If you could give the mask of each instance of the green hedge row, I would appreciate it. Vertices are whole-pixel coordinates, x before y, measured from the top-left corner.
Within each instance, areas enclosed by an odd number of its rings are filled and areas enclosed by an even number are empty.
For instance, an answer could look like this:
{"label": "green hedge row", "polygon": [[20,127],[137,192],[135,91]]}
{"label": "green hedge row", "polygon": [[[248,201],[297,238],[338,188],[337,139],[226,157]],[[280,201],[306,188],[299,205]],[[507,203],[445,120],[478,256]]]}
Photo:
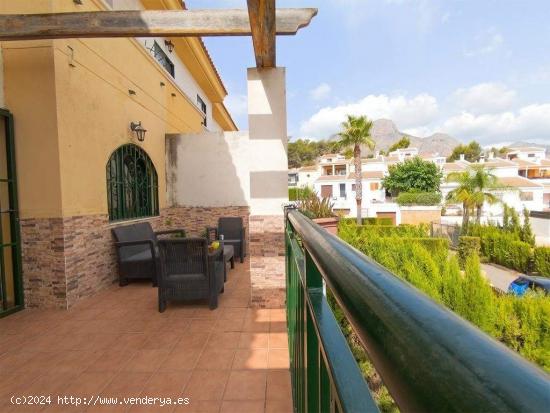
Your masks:
{"label": "green hedge row", "polygon": [[433,192],[401,192],[398,196],[396,200],[397,203],[402,206],[407,205],[423,205],[428,206],[439,205],[441,202],[441,193]]}
{"label": "green hedge row", "polygon": [[534,269],[539,275],[543,276],[550,277],[550,247],[534,247]]}
{"label": "green hedge row", "polygon": [[[369,217],[367,218],[362,218],[362,225],[393,225],[393,222],[392,218],[373,217]],[[345,217],[347,218],[341,218],[340,222],[347,224],[356,224],[356,218],[349,218]]]}
{"label": "green hedge row", "polygon": [[479,255],[481,247],[481,241],[479,237],[465,236],[459,236],[458,253],[458,258],[461,268],[464,268],[468,257],[472,255],[480,256]]}
{"label": "green hedge row", "polygon": [[[466,258],[463,273],[460,269],[457,256],[451,256],[445,248],[436,247],[436,254],[423,241],[411,242],[411,238],[396,235],[390,236],[376,236],[375,231],[370,233],[355,231],[345,228],[338,236],[416,287],[506,345],[550,372],[550,352],[547,347],[550,342],[550,300],[541,294],[530,293],[523,297],[518,297],[511,295],[494,295],[492,288],[481,274],[478,255],[471,254]],[[491,245],[485,245],[498,255],[504,247],[515,248],[517,240],[498,240],[492,237]],[[527,253],[523,245],[516,250]],[[519,262],[520,258],[514,255],[513,260]],[[549,253],[545,250],[538,255]],[[462,241],[469,244],[470,240]]]}
{"label": "green hedge row", "polygon": [[529,271],[532,258],[532,249],[530,244],[517,240],[511,233],[504,233],[497,234],[492,234],[487,236],[481,237],[481,250],[483,255],[489,258],[490,261],[518,271],[525,272]]}
{"label": "green hedge row", "polygon": [[351,226],[344,224],[339,227],[347,227],[348,230],[355,231],[360,234],[365,234],[366,236],[389,237],[397,235],[403,237],[413,237],[418,238],[427,237],[428,233],[428,227],[424,226],[402,225],[398,226],[388,225],[365,225],[357,226],[355,225]]}

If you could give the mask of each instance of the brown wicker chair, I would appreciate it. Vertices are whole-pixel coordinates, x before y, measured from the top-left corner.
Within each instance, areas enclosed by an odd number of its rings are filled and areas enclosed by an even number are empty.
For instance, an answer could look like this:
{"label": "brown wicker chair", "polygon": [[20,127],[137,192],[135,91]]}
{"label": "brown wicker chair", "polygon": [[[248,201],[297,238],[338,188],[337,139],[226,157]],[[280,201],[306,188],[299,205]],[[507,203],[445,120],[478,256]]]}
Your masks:
{"label": "brown wicker chair", "polygon": [[117,227],[112,229],[112,232],[116,241],[115,245],[117,249],[119,277],[119,285],[123,286],[127,285],[129,279],[148,279],[152,280],[155,287],[157,283],[158,251],[157,245],[158,236],[162,235],[179,233],[180,235],[185,236],[185,231],[181,229],[154,232],[149,222],[144,222],[135,224]]}
{"label": "brown wicker chair", "polygon": [[222,234],[224,237],[224,244],[231,245],[234,247],[234,255],[240,257],[241,264],[244,260],[246,254],[245,235],[246,229],[243,225],[243,221],[242,217],[220,217],[218,221],[218,227],[207,227],[206,232],[209,238],[213,237],[218,240]]}
{"label": "brown wicker chair", "polygon": [[219,248],[212,253],[208,253],[208,243],[206,238],[185,238],[181,239],[158,240],[159,252],[159,275],[158,289],[159,313],[164,311],[168,301],[177,300],[189,300],[208,299],[209,305],[212,310],[218,307],[218,294],[224,292],[224,271],[223,248]]}

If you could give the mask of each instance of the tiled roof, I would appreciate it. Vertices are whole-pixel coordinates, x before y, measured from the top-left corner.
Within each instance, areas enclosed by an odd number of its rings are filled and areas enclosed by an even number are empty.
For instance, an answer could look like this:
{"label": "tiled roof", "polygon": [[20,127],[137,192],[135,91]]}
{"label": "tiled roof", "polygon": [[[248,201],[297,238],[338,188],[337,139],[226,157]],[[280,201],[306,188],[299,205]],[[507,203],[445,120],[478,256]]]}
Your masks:
{"label": "tiled roof", "polygon": [[515,159],[511,162],[513,162],[520,166],[521,167],[536,167],[540,166],[539,164],[527,160],[519,159]]}
{"label": "tiled roof", "polygon": [[[384,175],[382,171],[362,171],[362,179],[381,179],[385,176]],[[347,178],[348,179],[355,179],[355,173],[350,173]]]}
{"label": "tiled roof", "polygon": [[550,160],[548,159],[542,159],[540,162],[540,164],[541,166],[550,167]]}
{"label": "tiled roof", "polygon": [[518,166],[513,162],[508,160],[500,159],[492,159],[479,163],[481,164],[488,168],[500,168],[511,167]]}
{"label": "tiled roof", "polygon": [[317,171],[318,167],[317,165],[312,165],[308,166],[304,166],[300,168],[299,167],[299,171]]}
{"label": "tiled roof", "polygon": [[450,172],[461,171],[465,170],[465,166],[463,164],[452,162],[454,163],[445,163],[443,166],[444,171]]}
{"label": "tiled roof", "polygon": [[499,184],[511,187],[520,188],[524,188],[528,187],[535,188],[540,188],[544,187],[540,184],[536,183],[529,179],[517,176],[518,177],[499,177],[498,182]]}

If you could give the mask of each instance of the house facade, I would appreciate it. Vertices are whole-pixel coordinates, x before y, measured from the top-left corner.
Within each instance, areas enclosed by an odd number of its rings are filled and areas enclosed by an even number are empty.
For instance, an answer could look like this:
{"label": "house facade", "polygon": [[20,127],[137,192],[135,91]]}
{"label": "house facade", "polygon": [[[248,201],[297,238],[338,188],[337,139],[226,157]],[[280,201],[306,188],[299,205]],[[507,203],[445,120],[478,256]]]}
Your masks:
{"label": "house facade", "polygon": [[[16,196],[4,185],[2,195],[4,244],[11,242],[4,250],[3,275],[3,310],[8,311],[24,303],[28,307],[68,308],[81,298],[90,296],[113,282],[117,275],[115,253],[110,232],[114,226],[137,220],[147,220],[156,228],[179,225],[193,234],[203,230],[192,219],[198,213],[197,208],[171,202],[167,189],[167,134],[236,131],[236,126],[223,103],[227,93],[212,61],[200,38],[118,38],[105,39],[29,40],[2,43],[2,82],[1,105],[5,110],[4,125],[3,168],[10,167],[12,173],[1,176],[17,189]],[[29,2],[2,0],[0,4],[1,13],[22,13],[96,11],[114,9],[182,9],[183,2],[175,0],[89,0],[80,4],[70,1],[40,0]],[[248,204],[214,207],[208,205],[200,211],[201,223],[214,224],[220,215],[239,215],[248,220]],[[146,129],[144,136],[139,136],[140,129]]]}

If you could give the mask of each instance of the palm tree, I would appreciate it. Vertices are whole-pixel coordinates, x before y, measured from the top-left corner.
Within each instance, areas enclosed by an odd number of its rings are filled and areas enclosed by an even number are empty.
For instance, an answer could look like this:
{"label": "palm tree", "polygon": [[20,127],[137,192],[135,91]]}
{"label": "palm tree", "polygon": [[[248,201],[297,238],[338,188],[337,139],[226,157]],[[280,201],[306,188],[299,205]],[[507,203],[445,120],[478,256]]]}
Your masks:
{"label": "palm tree", "polygon": [[366,116],[357,116],[347,115],[347,120],[342,123],[342,131],[338,134],[340,138],[338,143],[341,148],[349,147],[353,147],[353,151],[355,170],[355,183],[356,193],[357,215],[357,225],[361,224],[362,187],[361,149],[361,145],[367,145],[371,150],[375,148],[375,143],[370,134],[372,123]]}
{"label": "palm tree", "polygon": [[499,201],[496,195],[490,191],[498,189],[504,189],[506,188],[498,183],[498,178],[493,174],[491,170],[487,169],[481,164],[477,165],[471,165],[468,170],[458,173],[452,173],[447,176],[447,182],[457,182],[459,186],[448,193],[447,198],[448,201],[453,202],[462,203],[463,209],[463,218],[462,227],[465,232],[469,221],[470,212],[476,211],[476,223],[480,223],[483,206],[485,202],[493,204]]}

